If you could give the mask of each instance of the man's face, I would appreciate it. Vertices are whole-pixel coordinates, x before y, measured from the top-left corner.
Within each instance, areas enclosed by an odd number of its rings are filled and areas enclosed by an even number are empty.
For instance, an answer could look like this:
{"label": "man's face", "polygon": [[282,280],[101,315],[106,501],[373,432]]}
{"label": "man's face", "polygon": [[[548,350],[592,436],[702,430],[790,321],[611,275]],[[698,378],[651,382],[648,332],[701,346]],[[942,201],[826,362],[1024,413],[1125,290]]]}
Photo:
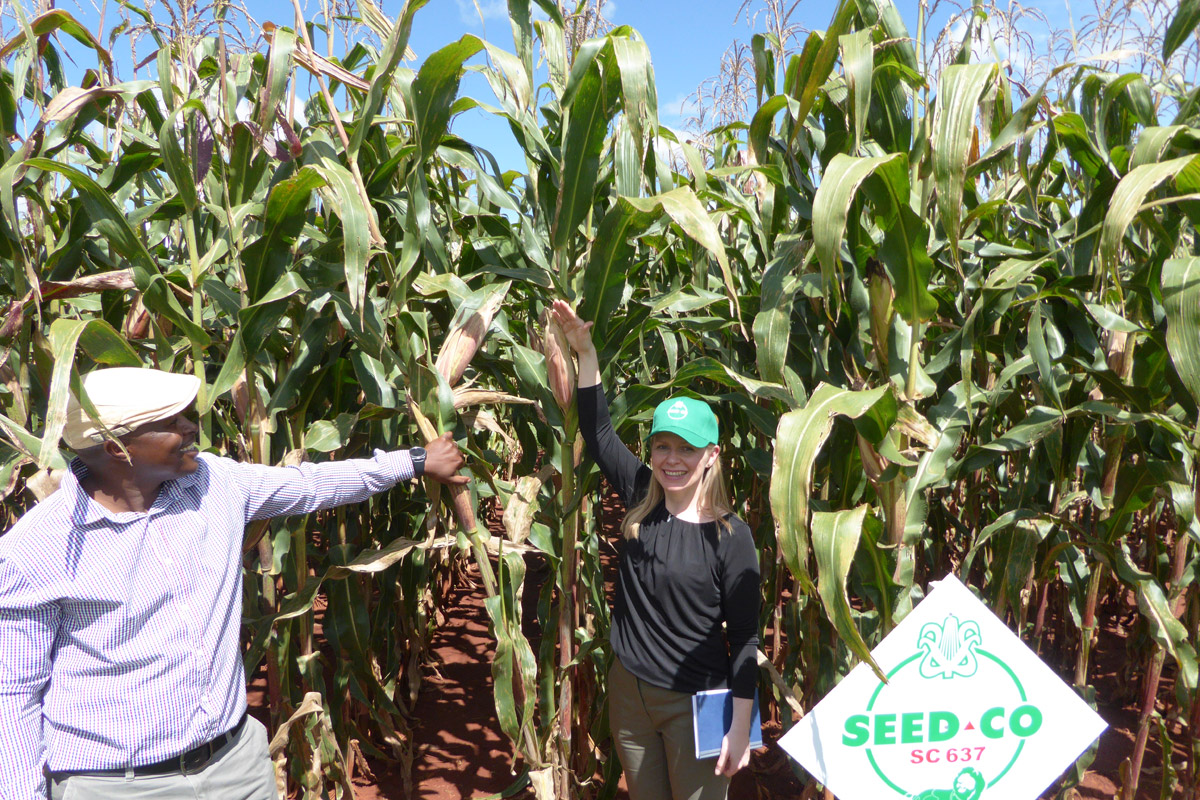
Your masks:
{"label": "man's face", "polygon": [[170,418],[147,424],[121,438],[130,456],[132,469],[139,478],[160,482],[171,480],[194,472],[198,467],[196,440],[198,426],[182,413]]}

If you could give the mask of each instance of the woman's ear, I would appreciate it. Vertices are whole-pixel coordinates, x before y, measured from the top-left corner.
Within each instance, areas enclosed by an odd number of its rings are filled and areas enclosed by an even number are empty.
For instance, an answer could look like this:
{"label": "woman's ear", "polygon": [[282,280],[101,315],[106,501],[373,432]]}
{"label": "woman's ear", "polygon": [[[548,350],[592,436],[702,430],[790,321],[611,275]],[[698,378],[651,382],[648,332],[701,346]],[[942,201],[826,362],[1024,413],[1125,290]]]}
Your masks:
{"label": "woman's ear", "polygon": [[717,459],[719,458],[720,446],[715,444],[709,446],[709,457],[705,465],[706,469],[716,463]]}

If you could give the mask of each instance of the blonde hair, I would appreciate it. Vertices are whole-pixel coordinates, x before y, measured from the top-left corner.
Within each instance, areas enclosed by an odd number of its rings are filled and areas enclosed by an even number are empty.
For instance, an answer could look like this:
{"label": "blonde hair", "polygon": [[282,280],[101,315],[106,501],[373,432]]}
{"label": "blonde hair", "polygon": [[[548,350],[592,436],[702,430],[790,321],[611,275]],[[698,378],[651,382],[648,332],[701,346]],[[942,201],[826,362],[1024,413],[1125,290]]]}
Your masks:
{"label": "blonde hair", "polygon": [[[721,461],[719,455],[702,475],[698,491],[699,500],[698,509],[702,516],[711,516],[717,523],[722,534],[732,532],[732,526],[726,517],[733,514],[732,503],[723,472]],[[628,510],[622,525],[622,532],[625,539],[633,539],[638,537],[641,521],[662,502],[665,496],[664,490],[655,476],[651,474],[647,490],[641,501]],[[653,443],[654,437],[650,437],[649,444]]]}

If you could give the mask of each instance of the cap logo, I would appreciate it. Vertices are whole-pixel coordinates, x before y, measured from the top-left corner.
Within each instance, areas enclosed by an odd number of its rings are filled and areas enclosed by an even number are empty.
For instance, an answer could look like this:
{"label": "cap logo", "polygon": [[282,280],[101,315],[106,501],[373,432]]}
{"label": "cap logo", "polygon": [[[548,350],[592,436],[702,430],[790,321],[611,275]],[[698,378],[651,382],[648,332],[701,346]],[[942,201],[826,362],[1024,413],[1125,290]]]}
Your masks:
{"label": "cap logo", "polygon": [[667,416],[674,421],[679,421],[685,419],[688,415],[688,410],[686,404],[681,400],[674,403],[667,411]]}

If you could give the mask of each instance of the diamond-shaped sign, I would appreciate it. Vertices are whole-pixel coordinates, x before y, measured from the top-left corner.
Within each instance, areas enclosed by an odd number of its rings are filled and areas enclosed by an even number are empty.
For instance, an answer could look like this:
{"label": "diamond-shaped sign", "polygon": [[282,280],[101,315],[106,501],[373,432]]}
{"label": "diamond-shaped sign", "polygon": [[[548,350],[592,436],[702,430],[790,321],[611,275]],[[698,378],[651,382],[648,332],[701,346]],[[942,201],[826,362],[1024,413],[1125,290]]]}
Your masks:
{"label": "diamond-shaped sign", "polygon": [[779,741],[781,746],[841,800],[881,800],[905,798],[916,800],[1034,800],[1106,727],[1104,721],[956,578],[949,576],[937,586],[872,652],[889,681],[882,684],[868,666],[860,664]]}

